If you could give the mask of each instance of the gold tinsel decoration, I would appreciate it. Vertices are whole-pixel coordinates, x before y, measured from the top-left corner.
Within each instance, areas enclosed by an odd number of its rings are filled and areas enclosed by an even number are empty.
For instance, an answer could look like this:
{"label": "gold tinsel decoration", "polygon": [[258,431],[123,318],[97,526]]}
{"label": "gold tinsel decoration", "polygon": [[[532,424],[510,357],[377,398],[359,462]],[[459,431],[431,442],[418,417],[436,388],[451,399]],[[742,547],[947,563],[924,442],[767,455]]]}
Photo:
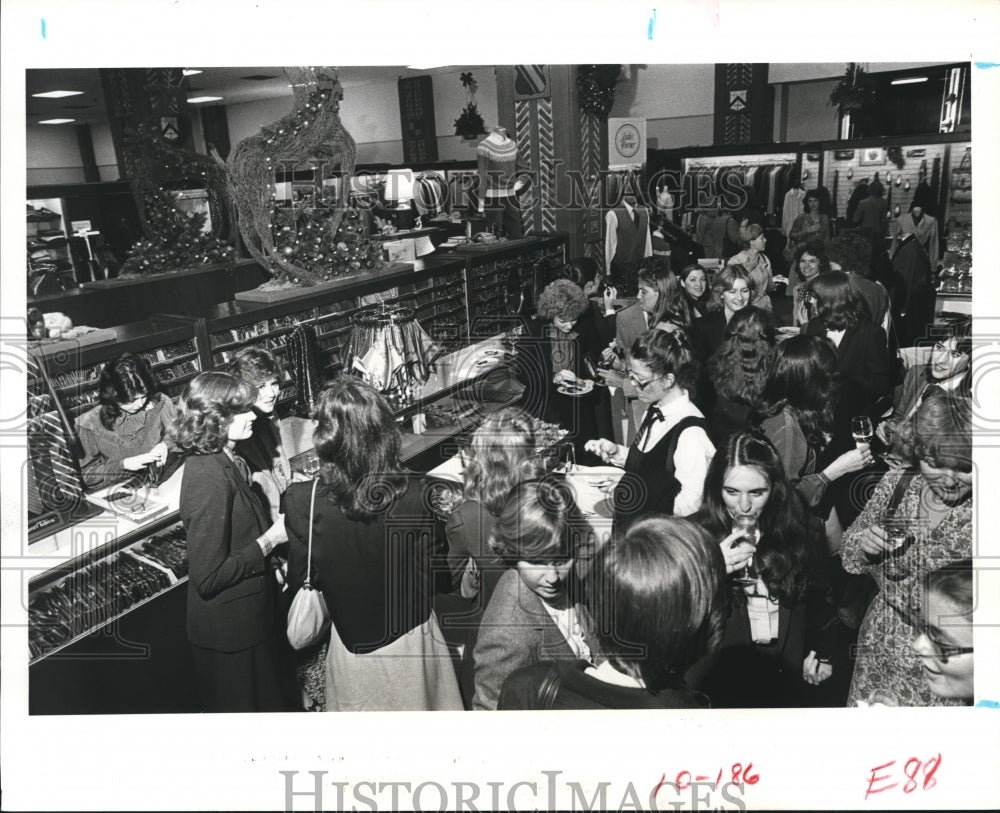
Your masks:
{"label": "gold tinsel decoration", "polygon": [[321,275],[287,260],[276,250],[272,231],[275,173],[279,166],[295,166],[311,161],[323,160],[329,168],[341,164],[341,191],[330,220],[330,235],[337,235],[346,208],[350,180],[354,173],[356,158],[355,141],[340,122],[339,109],[343,91],[333,68],[294,67],[285,69],[293,88],[296,110],[240,142],[233,151],[228,162],[228,187],[236,208],[240,232],[251,255],[278,280],[301,286],[310,286],[326,281]]}

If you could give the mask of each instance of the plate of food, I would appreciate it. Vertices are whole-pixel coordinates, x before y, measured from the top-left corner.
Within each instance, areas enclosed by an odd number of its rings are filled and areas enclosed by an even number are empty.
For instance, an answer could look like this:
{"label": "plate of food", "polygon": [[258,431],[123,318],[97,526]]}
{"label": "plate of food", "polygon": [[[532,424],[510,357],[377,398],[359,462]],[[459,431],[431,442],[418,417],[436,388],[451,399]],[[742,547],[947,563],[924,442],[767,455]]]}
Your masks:
{"label": "plate of food", "polygon": [[778,333],[786,336],[797,335],[800,333],[800,328],[796,326],[782,326],[777,328]]}
{"label": "plate of food", "polygon": [[562,394],[572,396],[578,396],[586,394],[592,391],[595,383],[591,380],[585,380],[577,379],[572,381],[567,381],[557,387],[557,391]]}

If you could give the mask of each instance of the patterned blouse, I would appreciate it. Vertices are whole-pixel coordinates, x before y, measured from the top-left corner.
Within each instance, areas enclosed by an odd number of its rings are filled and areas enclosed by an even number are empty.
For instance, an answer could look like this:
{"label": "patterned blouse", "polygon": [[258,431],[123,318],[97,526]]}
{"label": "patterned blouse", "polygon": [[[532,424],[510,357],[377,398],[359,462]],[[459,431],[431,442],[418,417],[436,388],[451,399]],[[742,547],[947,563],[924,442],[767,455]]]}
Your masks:
{"label": "patterned blouse", "polygon": [[88,411],[77,419],[76,426],[83,449],[83,456],[80,463],[85,485],[89,487],[101,487],[125,478],[128,473],[123,469],[122,461],[126,458],[148,452],[165,438],[175,419],[175,406],[166,394],[157,394],[149,400],[147,407],[134,414],[120,414],[111,430],[105,427],[100,418],[100,406]]}
{"label": "patterned blouse", "polygon": [[961,701],[937,697],[928,688],[922,672],[922,659],[910,648],[916,633],[908,619],[920,617],[923,600],[923,580],[926,574],[951,562],[972,556],[972,497],[949,511],[934,529],[921,529],[917,521],[919,500],[926,481],[920,474],[916,475],[903,495],[895,517],[909,521],[909,531],[916,539],[900,557],[889,562],[872,563],[860,547],[859,541],[864,529],[882,523],[882,516],[901,474],[891,472],[882,479],[865,508],[845,534],[841,551],[843,566],[850,573],[872,575],[881,590],[869,607],[859,632],[857,660],[847,706],[856,706],[859,700],[866,701],[873,690],[888,690],[898,698],[900,706],[928,706],[961,705]]}

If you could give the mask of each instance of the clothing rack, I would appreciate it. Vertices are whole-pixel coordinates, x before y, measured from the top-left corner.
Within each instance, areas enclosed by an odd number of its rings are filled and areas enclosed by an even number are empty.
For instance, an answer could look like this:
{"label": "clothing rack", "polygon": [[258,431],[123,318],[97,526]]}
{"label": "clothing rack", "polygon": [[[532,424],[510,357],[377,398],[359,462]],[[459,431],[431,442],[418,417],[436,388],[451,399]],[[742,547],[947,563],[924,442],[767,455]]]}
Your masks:
{"label": "clothing rack", "polygon": [[390,306],[380,299],[379,305],[359,311],[352,317],[352,329],[344,353],[346,366],[381,392],[395,390],[404,393],[411,389],[413,384],[425,382],[433,369],[433,363],[443,351],[427,334],[417,320],[413,308],[396,305]]}

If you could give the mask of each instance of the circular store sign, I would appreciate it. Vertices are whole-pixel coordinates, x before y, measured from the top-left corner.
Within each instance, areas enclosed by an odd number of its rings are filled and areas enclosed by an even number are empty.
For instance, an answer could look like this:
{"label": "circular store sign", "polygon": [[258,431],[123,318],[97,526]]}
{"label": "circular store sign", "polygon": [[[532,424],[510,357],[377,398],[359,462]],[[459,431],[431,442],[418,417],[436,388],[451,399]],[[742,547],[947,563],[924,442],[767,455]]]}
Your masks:
{"label": "circular store sign", "polygon": [[624,158],[630,158],[634,156],[639,152],[641,140],[638,129],[632,124],[624,124],[618,128],[615,137],[615,141],[618,153]]}

